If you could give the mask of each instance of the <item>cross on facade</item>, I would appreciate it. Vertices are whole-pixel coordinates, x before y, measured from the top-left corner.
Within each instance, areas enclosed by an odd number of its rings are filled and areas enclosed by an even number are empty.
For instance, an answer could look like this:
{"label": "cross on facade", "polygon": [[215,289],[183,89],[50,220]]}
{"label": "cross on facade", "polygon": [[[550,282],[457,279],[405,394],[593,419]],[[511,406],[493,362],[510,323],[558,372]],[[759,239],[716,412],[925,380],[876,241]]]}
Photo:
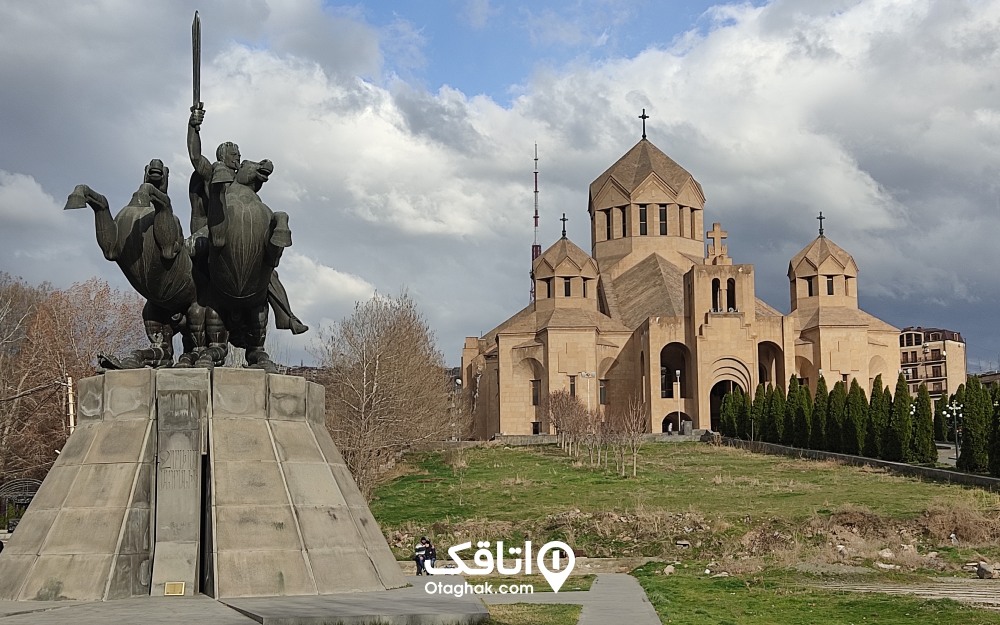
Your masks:
{"label": "cross on facade", "polygon": [[645,113],[645,109],[643,107],[642,113],[639,117],[642,121],[642,139],[646,139],[646,130],[645,121],[650,117]]}
{"label": "cross on facade", "polygon": [[566,229],[566,222],[568,221],[564,212],[561,219],[559,220],[563,223],[562,232],[562,238],[565,239],[567,238]]}
{"label": "cross on facade", "polygon": [[822,213],[822,211],[820,211],[819,216],[816,218],[818,219],[820,223],[819,230],[819,236],[823,238],[824,234],[823,221],[825,218]]}
{"label": "cross on facade", "polygon": [[713,257],[718,256],[724,256],[726,253],[726,249],[724,245],[722,245],[722,240],[728,236],[727,232],[722,230],[719,222],[715,222],[713,225],[712,230],[705,235],[712,240],[709,251],[709,256]]}

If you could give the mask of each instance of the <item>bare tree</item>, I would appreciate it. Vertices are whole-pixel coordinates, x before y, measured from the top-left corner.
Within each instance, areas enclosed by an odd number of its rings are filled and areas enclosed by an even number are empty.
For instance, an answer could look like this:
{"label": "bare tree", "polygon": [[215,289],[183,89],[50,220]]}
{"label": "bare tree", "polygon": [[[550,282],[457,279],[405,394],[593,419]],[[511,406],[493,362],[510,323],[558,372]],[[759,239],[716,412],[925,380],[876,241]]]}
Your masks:
{"label": "bare tree", "polygon": [[587,409],[578,398],[571,396],[566,390],[557,390],[549,393],[545,399],[543,408],[554,425],[559,436],[562,449],[574,457],[579,456],[579,445],[582,440],[587,428]]}
{"label": "bare tree", "polygon": [[394,463],[397,456],[417,443],[447,438],[450,422],[448,407],[449,381],[442,355],[435,346],[433,334],[410,296],[404,292],[395,298],[376,295],[366,302],[359,302],[350,316],[329,328],[320,331],[320,344],[314,351],[324,371],[322,381],[326,384],[327,404],[327,424],[362,492],[369,498],[381,474]]}
{"label": "bare tree", "polygon": [[631,398],[625,407],[616,412],[615,429],[619,434],[618,439],[621,451],[621,475],[625,477],[625,456],[630,454],[632,462],[632,476],[637,477],[637,458],[644,441],[644,436],[647,430],[646,404],[638,398]]}
{"label": "bare tree", "polygon": [[0,479],[43,476],[55,459],[55,450],[61,448],[68,433],[66,420],[68,398],[66,388],[69,377],[76,379],[95,374],[97,353],[121,355],[147,342],[141,320],[142,299],[133,293],[113,289],[104,281],[92,279],[63,290],[55,290],[48,286],[32,287],[7,275],[0,278]]}

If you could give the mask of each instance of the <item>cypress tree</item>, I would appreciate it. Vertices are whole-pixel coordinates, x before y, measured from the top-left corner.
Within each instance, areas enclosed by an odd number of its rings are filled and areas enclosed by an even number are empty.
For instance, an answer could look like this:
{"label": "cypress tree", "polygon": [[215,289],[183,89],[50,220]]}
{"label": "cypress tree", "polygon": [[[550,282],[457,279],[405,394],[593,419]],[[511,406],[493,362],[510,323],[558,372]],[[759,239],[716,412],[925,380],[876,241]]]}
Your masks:
{"label": "cypress tree", "polygon": [[883,409],[884,396],[881,373],[874,380],[869,401],[868,422],[868,428],[865,439],[864,455],[868,457],[877,458],[881,457],[882,440],[885,427],[885,423],[888,419],[888,411]]}
{"label": "cypress tree", "polygon": [[934,412],[934,437],[936,441],[949,441],[948,428],[944,414],[944,410],[946,405],[946,398],[943,394],[935,403]]}
{"label": "cypress tree", "polygon": [[906,380],[901,372],[898,378],[891,409],[889,426],[885,443],[884,456],[887,460],[902,462],[910,462],[910,454],[912,430],[910,410],[911,399]]}
{"label": "cypress tree", "polygon": [[881,454],[879,458],[887,459],[886,452],[890,436],[891,420],[891,414],[893,402],[893,398],[892,393],[888,385],[885,385],[883,389],[883,399],[881,405],[882,413],[880,417],[884,423],[881,434],[880,443]]}
{"label": "cypress tree", "polygon": [[762,441],[771,442],[770,435],[772,428],[770,419],[771,405],[773,401],[773,386],[769,385],[766,388],[764,398],[761,407],[761,412],[760,419],[756,426],[757,434],[757,439]]}
{"label": "cypress tree", "polygon": [[993,385],[992,406],[991,432],[989,450],[989,466],[990,474],[995,477],[1000,477],[1000,385]]}
{"label": "cypress tree", "polygon": [[841,439],[842,433],[842,426],[845,414],[847,399],[847,392],[844,382],[838,380],[835,384],[828,399],[826,439],[827,443],[827,450],[838,453],[842,451]]}
{"label": "cypress tree", "polygon": [[718,430],[724,436],[730,436],[728,423],[731,411],[732,393],[730,392],[723,396],[719,410]]}
{"label": "cypress tree", "polygon": [[784,428],[785,402],[785,394],[783,389],[779,387],[774,387],[769,405],[768,423],[770,435],[769,442],[777,443],[781,444]]}
{"label": "cypress tree", "polygon": [[812,412],[810,439],[810,447],[813,449],[822,450],[826,449],[826,426],[829,394],[826,383],[825,378],[820,376],[817,383],[817,387]]}
{"label": "cypress tree", "polygon": [[739,423],[741,424],[742,430],[739,436],[745,440],[749,440],[750,431],[749,426],[752,407],[752,398],[749,392],[747,393],[742,393],[742,402],[739,413]]}
{"label": "cypress tree", "polygon": [[764,423],[764,416],[767,403],[767,391],[763,383],[759,383],[756,389],[751,406],[748,428],[748,432],[750,440],[758,440],[762,439],[762,427]]}
{"label": "cypress tree", "polygon": [[784,426],[781,439],[783,445],[793,445],[796,438],[795,426],[796,416],[796,412],[799,401],[800,389],[800,385],[797,378],[793,375],[789,380],[788,391],[785,404],[785,409]]}
{"label": "cypress tree", "polygon": [[984,389],[977,377],[971,377],[965,389],[964,415],[961,424],[961,434],[960,453],[957,464],[957,468],[971,472],[985,472],[989,469],[988,444],[990,425],[989,420],[992,413],[992,403],[988,391]]}
{"label": "cypress tree", "polygon": [[845,416],[842,429],[842,449],[843,453],[858,455],[864,451],[868,417],[868,402],[863,391],[855,378],[851,383],[847,401]]}
{"label": "cypress tree", "polygon": [[925,464],[934,464],[937,460],[937,451],[934,441],[934,426],[931,408],[931,399],[925,383],[921,383],[919,389],[913,413],[913,433],[911,451],[913,462]]}
{"label": "cypress tree", "polygon": [[794,413],[794,433],[793,442],[796,447],[805,448],[809,448],[810,446],[812,423],[812,403],[810,397],[810,389],[804,385],[800,385]]}

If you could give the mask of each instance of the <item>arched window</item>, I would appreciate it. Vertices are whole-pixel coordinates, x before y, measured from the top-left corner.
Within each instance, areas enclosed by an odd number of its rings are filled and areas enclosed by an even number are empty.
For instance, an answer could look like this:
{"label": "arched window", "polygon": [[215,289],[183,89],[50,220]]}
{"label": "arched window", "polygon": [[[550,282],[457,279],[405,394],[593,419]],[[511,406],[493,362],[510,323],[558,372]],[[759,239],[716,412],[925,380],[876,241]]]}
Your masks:
{"label": "arched window", "polygon": [[720,279],[716,278],[712,280],[712,312],[717,312],[723,310],[722,306],[720,289],[721,287]]}
{"label": "arched window", "polygon": [[726,311],[733,312],[737,311],[736,296],[736,282],[734,278],[729,278],[727,282],[727,304]]}

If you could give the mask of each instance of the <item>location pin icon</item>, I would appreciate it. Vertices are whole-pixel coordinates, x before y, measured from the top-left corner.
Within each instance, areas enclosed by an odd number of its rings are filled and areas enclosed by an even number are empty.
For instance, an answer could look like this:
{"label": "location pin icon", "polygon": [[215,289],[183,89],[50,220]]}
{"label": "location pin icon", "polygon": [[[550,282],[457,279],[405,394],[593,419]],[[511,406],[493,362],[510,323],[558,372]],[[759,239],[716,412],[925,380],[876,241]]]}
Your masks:
{"label": "location pin icon", "polygon": [[[542,546],[538,553],[536,562],[539,570],[554,592],[558,592],[570,574],[575,565],[575,555],[572,549],[565,543],[561,541],[551,541]],[[549,552],[553,552],[551,561],[546,564],[545,557]],[[565,564],[563,566],[561,555],[566,554]]]}

